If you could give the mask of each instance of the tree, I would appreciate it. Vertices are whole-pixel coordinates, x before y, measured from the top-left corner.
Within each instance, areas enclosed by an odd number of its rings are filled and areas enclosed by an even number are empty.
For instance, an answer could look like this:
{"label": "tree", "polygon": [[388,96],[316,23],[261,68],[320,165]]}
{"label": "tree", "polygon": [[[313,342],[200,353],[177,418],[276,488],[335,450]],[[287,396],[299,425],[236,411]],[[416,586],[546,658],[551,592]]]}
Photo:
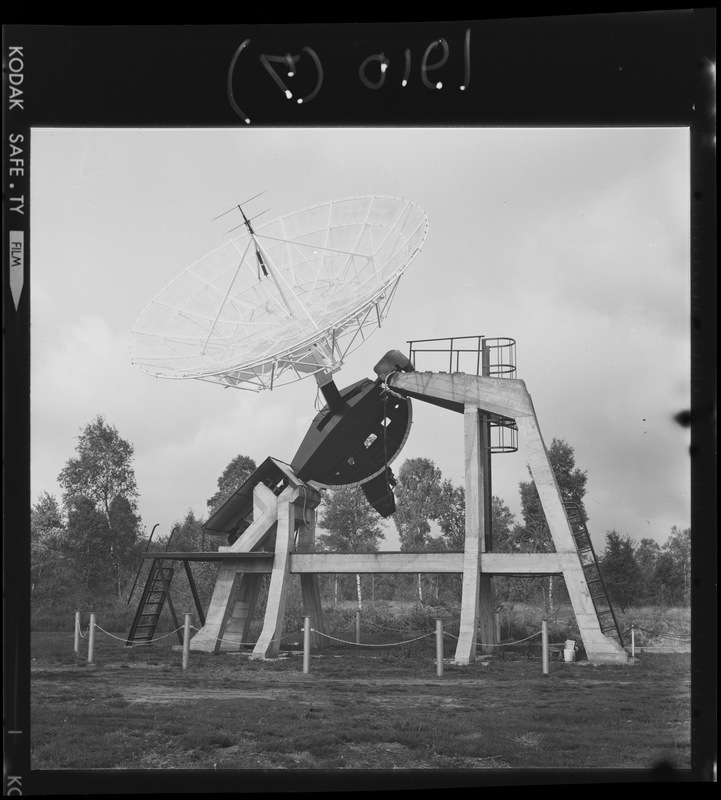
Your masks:
{"label": "tree", "polygon": [[80,585],[86,595],[120,594],[123,582],[132,570],[136,555],[135,547],[140,537],[140,518],[137,512],[138,491],[132,462],[134,447],[120,436],[116,428],[105,421],[102,415],[97,415],[81,432],[76,449],[77,457],[69,459],[58,477],[58,481],[64,490],[63,502],[67,518],[67,544],[77,561],[75,565],[80,579]]}
{"label": "tree", "polygon": [[108,595],[108,586],[114,586],[110,547],[110,527],[108,518],[95,504],[90,498],[82,495],[74,495],[68,505],[67,540],[68,552],[73,561],[79,595],[83,602]]}
{"label": "tree", "polygon": [[[588,519],[583,502],[586,493],[587,473],[576,467],[574,449],[563,440],[554,438],[548,450],[549,461],[563,502],[571,502],[576,504],[584,521]],[[517,541],[518,549],[533,552],[552,551],[552,541],[534,479],[529,482],[521,482],[519,486],[522,507],[523,529],[516,532],[523,538]]]}
{"label": "tree", "polygon": [[56,602],[66,589],[69,569],[64,551],[65,526],[60,506],[56,498],[44,491],[31,510],[30,542],[31,546],[31,597],[34,601],[38,599],[45,599]]}
{"label": "tree", "polygon": [[664,605],[676,605],[682,602],[684,593],[683,576],[674,560],[673,555],[667,550],[663,550],[657,559],[653,575],[654,599],[656,603]]}
{"label": "tree", "polygon": [[690,603],[691,581],[691,528],[681,530],[677,526],[673,526],[669,537],[663,548],[665,552],[667,552],[672,556],[675,567],[679,574],[682,594],[681,601],[686,604]]}
{"label": "tree", "polygon": [[192,509],[188,509],[184,518],[175,522],[172,528],[169,537],[171,537],[172,550],[179,551],[194,551],[202,549],[203,532],[204,520],[198,519]]}
{"label": "tree", "polygon": [[[186,552],[198,551],[202,549],[204,520],[197,518],[193,509],[188,509],[184,518],[176,521],[171,529],[170,540],[170,550]],[[217,579],[218,571],[217,563],[209,562],[196,562],[191,565],[193,578],[202,607],[207,608]],[[184,570],[179,568],[173,578],[172,590],[174,602],[177,608],[184,608],[188,610],[194,608],[195,604],[190,585]],[[167,544],[167,538],[164,545],[161,539],[162,550]]]}
{"label": "tree", "polygon": [[119,495],[112,499],[109,509],[108,519],[109,525],[109,557],[115,588],[116,596],[120,596],[127,581],[136,571],[141,559],[139,527],[140,519],[134,509],[134,504],[125,496]]}
{"label": "tree", "polygon": [[453,551],[463,551],[465,543],[465,490],[463,486],[456,486],[449,480],[444,480],[440,488],[440,494],[436,516],[438,522],[441,529],[441,534],[445,541],[447,549]]}
{"label": "tree", "polygon": [[635,557],[641,573],[640,586],[640,599],[653,601],[655,593],[653,579],[657,561],[662,551],[658,542],[650,538],[644,538],[640,540],[635,552]]}
{"label": "tree", "polygon": [[[523,527],[516,528],[514,532],[514,544],[516,549],[528,552],[551,552],[555,550],[535,482],[532,477],[531,482],[521,482],[519,486],[522,507]],[[588,519],[583,502],[586,491],[587,474],[576,467],[574,449],[563,440],[554,438],[548,450],[548,457],[563,502],[572,502],[576,504],[584,521]],[[552,576],[547,579],[547,604],[549,611],[553,609],[554,580]]]}
{"label": "tree", "polygon": [[683,529],[673,526],[669,537],[662,547],[658,548],[659,552],[655,561],[652,578],[653,600],[659,604],[670,605],[684,605],[690,602],[691,587],[690,583],[691,529]]}
{"label": "tree", "polygon": [[516,525],[515,516],[500,497],[493,496],[492,501],[492,535],[493,551],[498,552],[510,552],[511,548],[511,543]]}
{"label": "tree", "polygon": [[95,419],[85,427],[80,435],[76,449],[79,457],[69,459],[59,476],[58,481],[65,491],[63,497],[66,506],[70,504],[75,496],[82,496],[89,499],[109,517],[111,503],[116,497],[121,496],[127,499],[132,511],[136,511],[138,494],[132,462],[134,449],[130,443],[120,437],[116,428],[106,423],[102,415],[97,415]]}
{"label": "tree", "polygon": [[642,573],[636,561],[634,542],[626,535],[620,535],[615,530],[606,532],[606,544],[604,554],[601,560],[600,567],[606,590],[611,600],[619,605],[623,611],[636,600],[640,595]]}
{"label": "tree", "polygon": [[441,496],[441,472],[430,459],[423,458],[407,459],[399,470],[398,481],[395,491],[396,499],[396,509],[394,520],[398,530],[402,551],[424,551],[431,530],[430,521],[438,518]]}
{"label": "tree", "polygon": [[[396,500],[396,509],[394,520],[399,533],[402,551],[418,552],[428,550],[431,528],[430,521],[439,517],[442,493],[441,484],[441,470],[436,467],[433,461],[425,458],[406,459],[399,471],[398,482],[395,490]],[[423,603],[422,578],[420,572],[417,577],[419,602]]]}
{"label": "tree", "polygon": [[[452,551],[463,551],[465,546],[465,491],[463,486],[454,486],[450,480],[445,480],[441,485],[436,518],[441,529],[441,534],[445,541],[446,549]],[[500,497],[492,496],[491,523],[493,550],[497,552],[507,552],[511,550],[510,542],[512,538],[515,521],[515,516]]]}
{"label": "tree", "polygon": [[[318,544],[321,549],[338,552],[376,552],[384,536],[378,514],[368,503],[362,490],[358,485],[351,487],[340,487],[326,492],[322,515],[318,523],[325,531],[318,536]],[[356,575],[356,589],[359,608],[363,607],[360,580],[360,575]]]}
{"label": "tree", "polygon": [[223,472],[217,481],[218,490],[212,497],[207,500],[207,505],[211,516],[235,490],[245,482],[256,469],[256,462],[251,458],[241,454],[232,459]]}

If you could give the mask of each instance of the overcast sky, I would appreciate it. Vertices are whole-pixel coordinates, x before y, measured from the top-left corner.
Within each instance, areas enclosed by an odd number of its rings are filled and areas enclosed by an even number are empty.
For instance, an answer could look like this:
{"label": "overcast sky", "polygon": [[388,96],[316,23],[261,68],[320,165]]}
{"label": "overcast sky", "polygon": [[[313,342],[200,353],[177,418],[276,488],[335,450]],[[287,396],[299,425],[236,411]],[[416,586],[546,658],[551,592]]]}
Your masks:
{"label": "overcast sky", "polygon": [[[262,191],[247,211],[264,212],[263,221],[329,200],[365,194],[390,195],[411,200],[426,211],[430,227],[423,249],[401,280],[387,321],[348,361],[334,379],[340,387],[374,375],[373,366],[388,349],[406,350],[409,339],[474,335],[513,337],[517,343],[517,374],[530,390],[546,444],[559,437],[574,447],[578,466],[588,473],[586,507],[596,548],[602,548],[606,530],[664,542],[673,526],[690,527],[689,433],[674,421],[674,414],[690,407],[689,264],[689,130],[682,128],[604,129],[207,129],[37,129],[32,132],[31,474],[33,503],[44,490],[61,497],[56,477],[74,452],[81,429],[99,413],[133,444],[143,526],[165,533],[192,508],[202,518],[225,465],[241,452],[260,462],[270,455],[289,463],[315,413],[316,384],[313,378],[257,394],[201,382],[155,379],[130,362],[130,330],[149,301],[176,275],[227,240],[228,221],[212,218]],[[430,458],[453,483],[463,483],[463,416],[414,401],[412,433],[393,467],[416,455]],[[518,453],[494,456],[493,491],[520,517],[518,482],[528,479],[522,439]],[[397,534],[391,524],[384,549],[398,549]]]}

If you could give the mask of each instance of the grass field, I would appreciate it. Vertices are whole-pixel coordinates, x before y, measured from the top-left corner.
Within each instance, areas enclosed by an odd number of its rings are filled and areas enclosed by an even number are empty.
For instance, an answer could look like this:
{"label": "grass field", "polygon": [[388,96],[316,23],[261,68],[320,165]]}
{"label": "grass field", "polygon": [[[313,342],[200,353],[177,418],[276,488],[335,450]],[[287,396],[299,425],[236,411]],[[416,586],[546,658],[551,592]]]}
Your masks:
{"label": "grass field", "polygon": [[547,677],[534,648],[504,657],[481,657],[468,667],[446,663],[443,677],[436,675],[434,638],[429,636],[401,646],[358,646],[336,642],[311,659],[310,675],[302,672],[302,653],[286,650],[278,660],[252,661],[243,653],[213,655],[191,652],[189,668],[184,671],[176,637],[165,638],[148,647],[125,649],[121,640],[97,633],[94,666],[74,655],[72,632],[36,633],[32,637],[31,715],[32,735],[31,765],[33,770],[176,769],[194,770],[321,769],[555,770],[650,769],[663,761],[681,769],[690,767],[690,653],[640,653],[636,664],[596,666],[552,660]]}

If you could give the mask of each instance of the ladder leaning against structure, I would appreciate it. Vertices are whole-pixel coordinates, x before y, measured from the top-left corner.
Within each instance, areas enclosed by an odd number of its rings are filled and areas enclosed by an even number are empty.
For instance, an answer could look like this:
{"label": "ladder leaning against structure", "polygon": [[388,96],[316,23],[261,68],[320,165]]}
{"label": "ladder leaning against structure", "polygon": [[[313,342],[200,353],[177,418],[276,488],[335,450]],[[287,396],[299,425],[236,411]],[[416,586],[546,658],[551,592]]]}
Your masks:
{"label": "ladder leaning against structure", "polygon": [[580,509],[576,503],[564,502],[566,513],[577,548],[580,561],[586,576],[587,583],[602,632],[615,640],[623,647],[623,638],[609,597],[606,589],[590,535]]}
{"label": "ladder leaning against structure", "polygon": [[[180,631],[180,627],[170,594],[170,585],[174,572],[173,567],[164,565],[162,555],[155,558],[147,559],[150,564],[147,577],[131,628],[126,641],[126,646],[132,646],[139,643],[145,644],[153,640],[163,609],[167,603],[179,640],[182,645],[182,635]],[[129,604],[136,586],[143,570],[142,563],[128,600]],[[175,529],[173,529],[167,541],[165,550],[167,551]],[[148,542],[148,548],[152,537],[152,532]]]}

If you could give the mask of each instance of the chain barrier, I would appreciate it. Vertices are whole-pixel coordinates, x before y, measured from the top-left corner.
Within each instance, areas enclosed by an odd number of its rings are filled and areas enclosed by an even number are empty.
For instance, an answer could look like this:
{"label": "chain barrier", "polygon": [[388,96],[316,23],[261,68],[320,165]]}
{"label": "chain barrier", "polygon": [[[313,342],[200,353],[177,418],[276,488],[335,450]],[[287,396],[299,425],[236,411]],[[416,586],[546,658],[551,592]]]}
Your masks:
{"label": "chain barrier", "polygon": [[355,629],[356,623],[355,619],[353,617],[346,625],[342,626],[336,626],[341,628],[340,629],[340,630],[345,631],[350,631]]}
{"label": "chain barrier", "polygon": [[[152,640],[133,642],[131,646],[146,646],[172,636],[185,629],[181,626],[163,635],[155,636]],[[209,636],[208,638],[216,641],[220,641],[226,644],[241,646],[253,646],[257,642],[243,642],[235,641],[224,638]],[[282,641],[283,639],[304,634],[302,629],[294,633],[284,634],[280,637],[270,640],[269,644]],[[99,631],[116,640],[125,642],[126,638],[117,636],[107,631],[96,623],[95,628]],[[203,630],[191,625],[189,628],[197,633]],[[81,639],[86,637],[89,631],[89,626],[84,635],[80,630]]]}
{"label": "chain barrier", "polygon": [[395,628],[377,624],[367,620],[365,620],[363,624],[365,629],[372,633],[408,633],[410,628]]}
{"label": "chain barrier", "polygon": [[[392,647],[412,643],[436,635],[434,630],[413,638],[396,642],[379,644],[359,643],[338,638],[311,627],[311,632],[346,645],[365,647]],[[540,631],[526,638],[510,642],[505,642],[496,644],[474,641],[474,646],[491,647],[504,647],[522,643],[541,635]],[[227,645],[244,646],[253,646],[258,642],[243,642],[212,636],[207,637]],[[138,642],[133,644],[143,645],[150,644],[173,635],[184,628],[181,627],[147,642]],[[302,629],[294,633],[285,634],[280,637],[271,640],[268,644],[282,641],[290,637],[303,635],[304,631]],[[112,638],[125,642],[125,639],[112,635],[96,624],[96,628]],[[443,635],[458,640],[457,636],[444,630]],[[198,632],[202,630],[191,625],[191,630]]]}
{"label": "chain barrier", "polygon": [[[147,645],[165,638],[167,638],[183,630],[182,626],[164,635],[156,637],[152,640],[141,642],[134,642],[133,646],[137,644],[142,645]],[[110,637],[119,641],[126,642],[126,637],[119,637],[112,634],[105,630],[96,623],[95,628]]]}
{"label": "chain barrier", "polygon": [[[542,631],[540,631],[523,639],[512,641],[507,641],[499,643],[485,643],[478,641],[474,641],[473,644],[477,646],[488,647],[506,647],[522,643],[541,635]],[[444,635],[449,636],[457,640],[459,637],[444,631]]]}
{"label": "chain barrier", "polygon": [[[376,648],[393,647],[413,643],[436,635],[436,631],[431,631],[416,637],[396,642],[377,644],[355,642],[339,638],[318,630],[311,628],[311,632],[328,639],[347,645],[359,647],[372,647]],[[542,635],[541,630],[529,636],[518,640],[496,643],[487,643],[476,640],[472,643],[477,647],[494,648],[505,648],[523,643]],[[646,633],[656,637],[682,642],[687,642],[691,641],[690,637],[683,637],[670,634],[663,634],[635,625],[625,631],[624,635],[634,630]],[[184,627],[179,627],[169,632],[148,641],[133,642],[132,646],[145,646],[177,634]],[[249,642],[237,641],[208,635],[208,638],[227,645],[238,646],[254,646],[258,642]],[[269,641],[270,645],[295,636],[303,636],[305,630],[301,629],[297,632],[284,634]],[[96,623],[95,628],[111,638],[121,641],[126,641],[125,637],[119,637],[109,632]],[[404,632],[400,629],[385,628],[371,623],[371,627],[375,633],[393,631]],[[80,625],[76,620],[75,628],[81,639],[87,638],[90,630],[89,624],[84,634]],[[444,630],[443,635],[458,641],[459,637]],[[197,633],[203,630],[191,625],[190,629]],[[354,621],[349,628],[356,626]]]}
{"label": "chain barrier", "polygon": [[[241,646],[254,646],[258,642],[246,642],[230,640],[230,639],[211,636],[207,636],[208,639],[214,640],[225,644]],[[301,630],[293,633],[282,634],[280,637],[270,640],[269,644],[280,642],[284,639],[295,636],[302,635],[304,630]],[[191,625],[190,629],[199,632],[203,630]]]}
{"label": "chain barrier", "polygon": [[684,642],[690,642],[692,637],[685,637],[669,634],[665,634],[644,628],[633,624],[632,626],[624,631],[624,635],[633,631],[638,631],[650,634],[652,637],[669,639]]}
{"label": "chain barrier", "polygon": [[349,645],[365,647],[391,647],[421,640],[435,634],[433,633],[429,633],[419,637],[399,642],[382,644],[360,643],[339,639],[328,634],[318,631],[311,627],[311,632],[314,632],[323,637]]}
{"label": "chain barrier", "polygon": [[[359,643],[341,639],[311,628],[311,632],[316,633],[320,636],[348,645],[367,647],[392,647],[412,643],[436,635],[434,630],[413,638],[396,642],[380,644]],[[479,641],[474,641],[474,646],[487,647],[497,647],[501,648],[522,643],[541,635],[540,631],[522,639],[498,643],[486,643]],[[163,635],[154,637],[153,640],[137,642],[133,642],[132,646],[145,646],[172,636],[183,630],[182,626]],[[243,642],[212,636],[207,637],[227,645],[242,646],[253,646],[258,642]],[[270,640],[269,644],[275,643],[294,636],[302,636],[304,632],[302,629],[294,633],[284,634],[280,637]],[[119,641],[126,641],[125,637],[119,637],[107,631],[96,623],[95,628],[110,637]],[[460,637],[444,630],[443,635],[456,640]],[[191,625],[190,629],[197,633],[203,630]],[[89,630],[89,626],[84,635],[80,631],[81,638],[85,638]]]}

